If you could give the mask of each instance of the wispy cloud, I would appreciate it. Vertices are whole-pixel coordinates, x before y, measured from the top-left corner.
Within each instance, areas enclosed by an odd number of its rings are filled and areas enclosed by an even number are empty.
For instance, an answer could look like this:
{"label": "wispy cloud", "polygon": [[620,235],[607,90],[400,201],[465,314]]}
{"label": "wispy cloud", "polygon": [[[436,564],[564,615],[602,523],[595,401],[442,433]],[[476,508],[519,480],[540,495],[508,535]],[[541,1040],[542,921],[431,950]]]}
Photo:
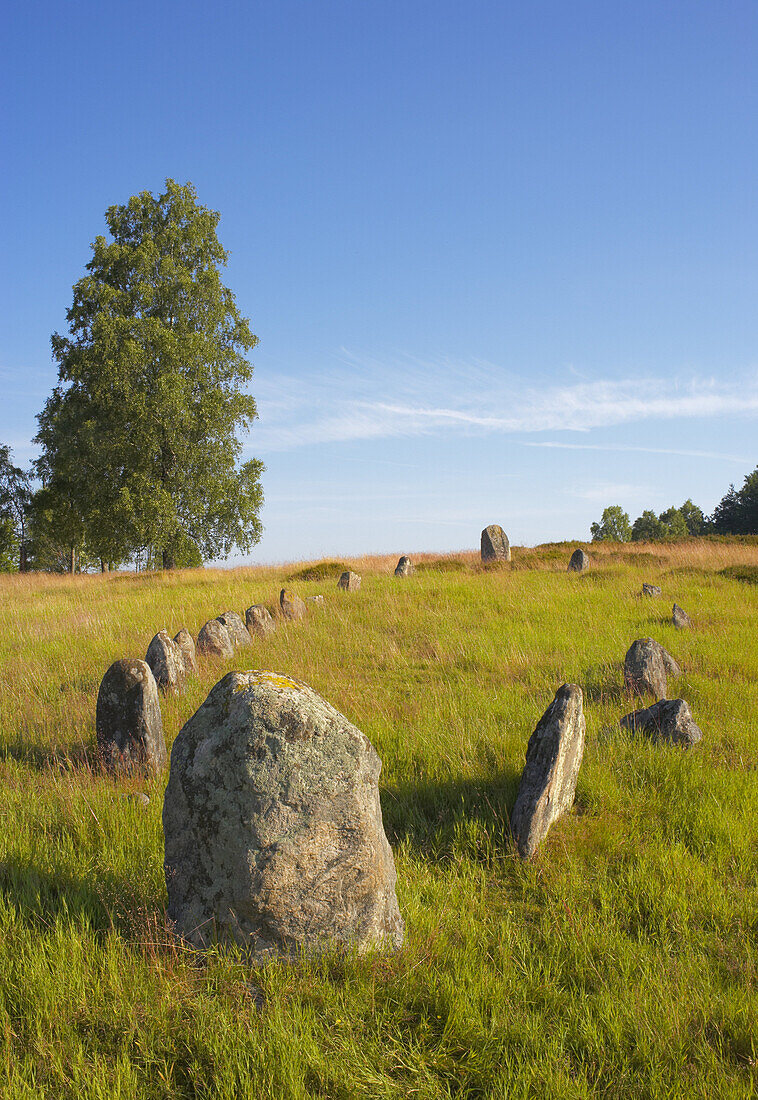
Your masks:
{"label": "wispy cloud", "polygon": [[685,457],[695,457],[733,462],[743,465],[750,462],[752,458],[717,452],[641,446],[632,445],[594,444],[582,444],[553,441],[521,441],[522,446],[555,449],[601,451],[606,452],[628,452],[667,455]]}
{"label": "wispy cloud", "polygon": [[[259,394],[260,421],[255,430],[252,449],[276,451],[305,445],[450,433],[534,433],[552,431],[582,432],[645,421],[755,416],[758,412],[758,371],[736,382],[720,382],[712,378],[665,379],[643,378],[586,381],[582,378],[565,385],[528,386],[512,374],[480,360],[467,365],[449,362],[431,363],[405,356],[386,364],[370,357],[349,359],[344,351],[339,366],[304,383],[299,379],[264,379]],[[622,449],[746,461],[742,457],[660,448],[617,448]],[[536,445],[592,448],[597,445],[543,442]]]}

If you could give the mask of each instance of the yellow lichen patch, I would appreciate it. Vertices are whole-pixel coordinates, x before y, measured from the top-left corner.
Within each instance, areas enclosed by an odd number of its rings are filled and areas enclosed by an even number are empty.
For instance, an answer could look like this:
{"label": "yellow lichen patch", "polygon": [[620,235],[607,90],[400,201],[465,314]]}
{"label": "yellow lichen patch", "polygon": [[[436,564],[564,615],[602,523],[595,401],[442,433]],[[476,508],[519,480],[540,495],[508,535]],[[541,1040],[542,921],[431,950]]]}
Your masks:
{"label": "yellow lichen patch", "polygon": [[258,685],[266,684],[277,687],[291,690],[300,691],[303,689],[303,685],[283,674],[268,671],[258,670],[251,670],[240,674],[246,677],[248,683],[244,684],[240,683],[234,689],[235,693],[242,691],[251,684]]}

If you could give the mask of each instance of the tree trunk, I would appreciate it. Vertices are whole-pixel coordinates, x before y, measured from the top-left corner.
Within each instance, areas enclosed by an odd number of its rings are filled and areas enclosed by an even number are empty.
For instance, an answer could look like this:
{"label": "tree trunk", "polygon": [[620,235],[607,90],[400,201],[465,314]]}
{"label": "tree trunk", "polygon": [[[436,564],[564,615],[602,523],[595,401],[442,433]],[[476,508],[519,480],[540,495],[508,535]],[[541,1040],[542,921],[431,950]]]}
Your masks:
{"label": "tree trunk", "polygon": [[101,568],[101,572],[106,573],[110,571],[110,563],[101,558],[100,562]]}
{"label": "tree trunk", "polygon": [[162,565],[164,570],[169,570],[175,568],[175,561],[173,553],[170,549],[163,549],[162,554]]}
{"label": "tree trunk", "polygon": [[76,547],[71,545],[70,552],[69,567],[71,575],[74,575],[76,571]]}

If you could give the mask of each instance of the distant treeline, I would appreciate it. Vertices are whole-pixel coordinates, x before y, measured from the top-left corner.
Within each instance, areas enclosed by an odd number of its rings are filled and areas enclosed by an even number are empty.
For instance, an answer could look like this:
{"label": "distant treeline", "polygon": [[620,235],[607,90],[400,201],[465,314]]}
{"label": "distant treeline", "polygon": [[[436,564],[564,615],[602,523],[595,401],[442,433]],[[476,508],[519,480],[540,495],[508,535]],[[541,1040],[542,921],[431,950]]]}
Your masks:
{"label": "distant treeline", "polygon": [[658,514],[651,510],[646,510],[633,522],[620,505],[613,505],[604,509],[600,522],[593,523],[590,528],[593,541],[650,541],[715,534],[724,535],[758,534],[758,467],[745,477],[743,486],[738,490],[732,484],[711,515],[706,515],[690,498],[679,507],[673,506]]}

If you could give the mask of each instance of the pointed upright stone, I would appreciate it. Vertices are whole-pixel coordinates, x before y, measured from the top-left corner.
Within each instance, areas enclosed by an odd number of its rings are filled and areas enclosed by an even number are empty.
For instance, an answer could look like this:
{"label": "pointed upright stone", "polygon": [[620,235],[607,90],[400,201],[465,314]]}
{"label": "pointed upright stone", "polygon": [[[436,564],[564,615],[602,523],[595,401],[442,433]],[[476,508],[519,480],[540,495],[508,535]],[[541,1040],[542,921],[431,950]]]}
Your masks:
{"label": "pointed upright stone", "polygon": [[378,948],[395,949],[403,942],[403,925],[395,892],[396,874],[392,852],[384,833],[378,787],[381,761],[365,735],[307,685],[276,672],[229,673],[213,688],[205,702],[181,730],[172,747],[170,775],[163,808],[168,913],[178,932],[199,948],[224,941],[239,945],[256,960],[317,954],[336,947],[348,947],[360,953]]}
{"label": "pointed upright stone", "polygon": [[275,622],[272,615],[266,607],[262,605],[253,605],[246,610],[245,617],[246,626],[250,635],[255,636],[263,637],[275,631]]}
{"label": "pointed upright stone", "polygon": [[205,623],[198,634],[197,645],[198,652],[205,656],[227,659],[234,655],[234,647],[227,628],[216,618]]}
{"label": "pointed upright stone", "polygon": [[191,634],[186,628],[182,628],[174,637],[174,641],[178,647],[182,655],[186,675],[197,674],[198,668],[195,643]]}
{"label": "pointed upright stone", "polygon": [[247,628],[238,613],[233,611],[227,611],[216,617],[218,621],[224,625],[235,648],[242,648],[251,644],[252,639]]}
{"label": "pointed upright stone", "polygon": [[579,572],[583,572],[589,569],[590,563],[589,555],[583,549],[576,549],[573,553],[569,562],[568,571]]}
{"label": "pointed upright stone", "polygon": [[413,575],[415,570],[412,560],[408,555],[402,555],[399,559],[393,574],[397,577],[407,577]]}
{"label": "pointed upright stone", "polygon": [[145,660],[152,670],[157,686],[163,692],[179,693],[183,690],[186,672],[184,659],[178,645],[170,636],[166,630],[161,630],[153,637],[148,648]]}
{"label": "pointed upright stone", "polygon": [[511,553],[509,541],[501,526],[493,524],[486,527],[481,534],[481,562],[502,561],[511,561]]}
{"label": "pointed upright stone", "polygon": [[559,690],[531,736],[527,748],[526,761],[511,819],[512,830],[522,859],[532,856],[556,819],[573,806],[577,779],[583,755],[585,736],[585,721],[583,713],[583,693],[577,685],[565,684]]}
{"label": "pointed upright stone", "polygon": [[286,619],[293,620],[298,620],[304,617],[306,610],[306,606],[301,597],[287,589],[283,588],[280,593],[280,606],[282,614]]}
{"label": "pointed upright stone", "polygon": [[624,664],[624,686],[633,694],[641,695],[649,692],[657,699],[665,699],[668,691],[667,675],[679,676],[681,671],[676,661],[658,642],[651,638],[643,638],[635,641],[626,653]]}
{"label": "pointed upright stone", "polygon": [[348,592],[354,592],[360,589],[362,577],[359,575],[349,570],[342,573],[337,583],[337,587]]}
{"label": "pointed upright stone", "polygon": [[674,603],[672,610],[672,621],[674,626],[678,629],[688,629],[692,627],[692,621],[690,617],[678,604]]}
{"label": "pointed upright stone", "polygon": [[120,660],[113,663],[103,677],[98,694],[96,709],[96,731],[98,754],[105,767],[114,774],[138,774],[147,775],[158,772],[166,763],[167,755],[157,687],[152,671],[146,662],[138,660]]}

